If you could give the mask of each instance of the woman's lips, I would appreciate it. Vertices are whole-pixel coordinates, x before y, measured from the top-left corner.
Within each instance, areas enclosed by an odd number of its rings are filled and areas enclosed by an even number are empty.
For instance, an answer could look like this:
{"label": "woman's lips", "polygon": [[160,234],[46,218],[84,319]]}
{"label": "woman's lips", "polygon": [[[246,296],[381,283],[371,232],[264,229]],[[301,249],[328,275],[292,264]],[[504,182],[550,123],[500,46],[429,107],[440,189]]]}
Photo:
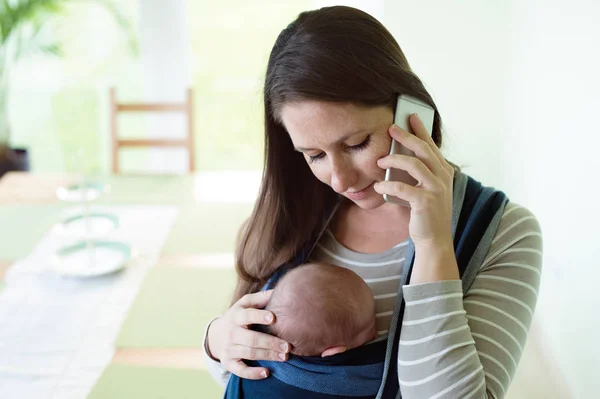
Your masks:
{"label": "woman's lips", "polygon": [[368,195],[368,190],[372,187],[373,183],[372,183],[363,189],[359,191],[353,192],[346,192],[346,194],[350,199],[354,200],[358,200],[362,199]]}

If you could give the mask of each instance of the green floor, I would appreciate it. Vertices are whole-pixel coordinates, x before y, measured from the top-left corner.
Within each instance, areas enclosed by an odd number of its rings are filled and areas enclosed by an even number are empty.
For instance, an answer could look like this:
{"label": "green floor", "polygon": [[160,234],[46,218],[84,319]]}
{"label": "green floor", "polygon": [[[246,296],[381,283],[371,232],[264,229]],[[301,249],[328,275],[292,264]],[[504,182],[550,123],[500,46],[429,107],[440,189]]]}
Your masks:
{"label": "green floor", "polygon": [[214,317],[224,312],[228,308],[235,284],[235,271],[219,269],[191,269],[168,267],[150,269],[123,324],[116,341],[116,347],[124,348],[201,348],[203,335],[206,324]]}
{"label": "green floor", "polygon": [[235,239],[240,226],[252,211],[250,204],[195,204],[181,207],[179,214],[163,249],[163,254],[174,255],[183,255],[212,252],[234,252]]}
{"label": "green floor", "polygon": [[204,399],[223,398],[223,389],[214,382],[207,371],[130,366],[111,364],[105,371],[92,390],[87,399]]}
{"label": "green floor", "polygon": [[[228,307],[235,284],[235,270],[211,269],[192,269],[169,267],[161,267],[149,270],[144,282],[123,324],[116,341],[116,348],[201,348],[204,329],[209,320],[225,311]],[[127,366],[112,364],[105,370],[88,399],[151,398],[221,398],[223,391],[209,375],[206,371]]]}

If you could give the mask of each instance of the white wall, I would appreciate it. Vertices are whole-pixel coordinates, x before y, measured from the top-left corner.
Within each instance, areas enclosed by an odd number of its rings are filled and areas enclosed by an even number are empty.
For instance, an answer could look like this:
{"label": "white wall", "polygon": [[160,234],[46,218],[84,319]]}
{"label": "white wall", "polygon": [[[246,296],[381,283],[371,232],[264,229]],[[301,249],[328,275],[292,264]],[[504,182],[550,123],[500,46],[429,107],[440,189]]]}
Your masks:
{"label": "white wall", "polygon": [[[387,0],[384,21],[399,42],[414,69],[432,92],[446,123],[449,145],[445,150],[449,157],[466,166],[465,171],[487,184],[503,188],[512,200],[531,208],[541,222],[545,239],[544,270],[535,323],[511,397],[540,397],[544,385],[565,384],[573,397],[582,398],[600,391],[597,363],[600,359],[600,347],[596,340],[600,326],[600,299],[597,293],[600,270],[598,190],[600,163],[600,138],[597,118],[600,108],[600,4],[593,0],[496,1],[492,2],[432,0],[401,2]],[[536,375],[546,380],[527,381],[524,377]],[[555,391],[551,397],[565,397]]]}
{"label": "white wall", "polygon": [[600,160],[600,129],[597,122],[600,104],[600,3],[593,0],[555,0],[531,1],[514,3],[513,18],[515,22],[511,42],[515,57],[511,72],[511,92],[507,115],[508,129],[504,136],[504,162],[506,173],[505,186],[514,198],[527,204],[534,210],[542,225],[545,245],[544,270],[538,313],[541,317],[545,342],[560,366],[574,397],[581,398],[597,396],[600,389],[598,366],[600,350],[597,339],[600,335],[600,303],[598,285],[600,278],[600,248],[598,244],[600,221],[598,205]]}
{"label": "white wall", "polygon": [[502,180],[502,158],[501,151],[504,133],[507,129],[504,113],[504,105],[509,93],[507,87],[510,49],[506,30],[510,20],[510,2],[504,1],[456,0],[452,1],[442,0],[398,1],[387,0],[385,4],[385,15],[383,21],[399,43],[413,69],[424,82],[438,105],[445,127],[445,152],[448,157],[463,167],[465,171],[481,181],[494,185]]}

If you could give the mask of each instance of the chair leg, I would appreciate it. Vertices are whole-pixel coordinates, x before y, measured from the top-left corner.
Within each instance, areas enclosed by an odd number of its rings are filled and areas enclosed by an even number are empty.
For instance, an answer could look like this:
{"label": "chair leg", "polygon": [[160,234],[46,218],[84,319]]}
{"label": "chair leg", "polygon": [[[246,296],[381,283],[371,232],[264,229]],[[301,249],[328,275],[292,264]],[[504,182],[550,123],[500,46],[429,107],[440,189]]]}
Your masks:
{"label": "chair leg", "polygon": [[110,92],[110,119],[111,141],[112,168],[112,174],[119,174],[119,148],[117,126],[117,105],[115,89],[111,87]]}

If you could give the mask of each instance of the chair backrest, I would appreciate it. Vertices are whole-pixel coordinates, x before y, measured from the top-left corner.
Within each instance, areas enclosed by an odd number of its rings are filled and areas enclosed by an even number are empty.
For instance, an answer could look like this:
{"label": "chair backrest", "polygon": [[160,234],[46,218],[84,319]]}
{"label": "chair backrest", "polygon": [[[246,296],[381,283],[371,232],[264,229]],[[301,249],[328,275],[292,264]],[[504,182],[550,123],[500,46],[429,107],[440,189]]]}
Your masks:
{"label": "chair backrest", "polygon": [[[121,173],[119,158],[119,149],[126,147],[141,147],[164,148],[182,147],[186,149],[188,153],[188,172],[191,173],[195,170],[194,147],[193,134],[194,130],[193,111],[193,89],[189,88],[186,91],[186,100],[182,103],[121,103],[117,102],[115,88],[110,88],[110,119],[112,166],[112,173],[117,174]],[[118,114],[122,112],[181,112],[186,114],[187,124],[187,133],[185,138],[181,139],[141,139],[137,140],[129,139],[120,139],[118,135]]]}

